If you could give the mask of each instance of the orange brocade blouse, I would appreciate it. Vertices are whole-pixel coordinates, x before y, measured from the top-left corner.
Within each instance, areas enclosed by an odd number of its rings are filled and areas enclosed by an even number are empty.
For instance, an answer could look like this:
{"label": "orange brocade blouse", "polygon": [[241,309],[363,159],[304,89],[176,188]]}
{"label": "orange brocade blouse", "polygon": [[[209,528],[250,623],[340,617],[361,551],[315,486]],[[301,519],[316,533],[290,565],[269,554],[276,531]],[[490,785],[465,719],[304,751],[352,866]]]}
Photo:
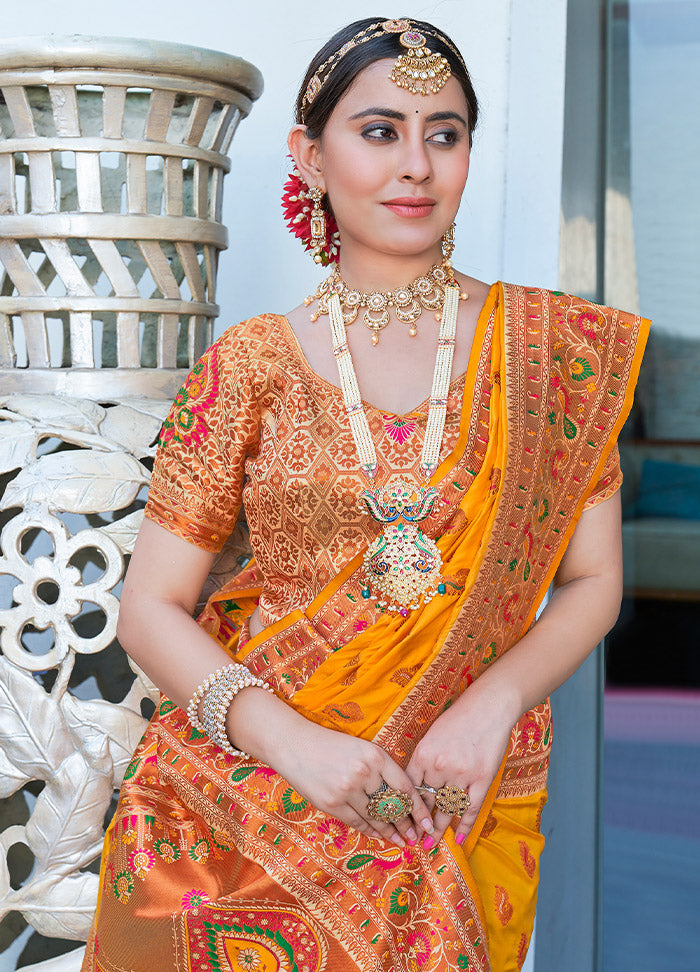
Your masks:
{"label": "orange brocade blouse", "polygon": [[[285,316],[264,313],[226,331],[197,364],[179,393],[163,429],[145,513],[149,518],[185,540],[211,552],[219,552],[235,525],[242,501],[245,510],[252,550],[263,581],[259,605],[262,624],[267,626],[311,602],[342,569],[379,533],[379,526],[358,507],[358,496],[367,484],[359,468],[356,446],[345,413],[341,389],[318,375],[308,363]],[[428,413],[427,399],[409,413],[396,416],[364,403],[379,462],[376,484],[381,486],[397,474],[422,479],[419,466]],[[488,425],[491,344],[496,307],[492,307],[482,347],[471,352],[480,355],[472,398],[465,396],[465,374],[455,377],[450,387],[440,463],[452,452],[459,435],[463,408],[472,407],[472,422],[477,424],[473,451],[462,460],[476,472],[483,459]],[[585,504],[586,509],[611,496],[622,482],[617,445]]]}

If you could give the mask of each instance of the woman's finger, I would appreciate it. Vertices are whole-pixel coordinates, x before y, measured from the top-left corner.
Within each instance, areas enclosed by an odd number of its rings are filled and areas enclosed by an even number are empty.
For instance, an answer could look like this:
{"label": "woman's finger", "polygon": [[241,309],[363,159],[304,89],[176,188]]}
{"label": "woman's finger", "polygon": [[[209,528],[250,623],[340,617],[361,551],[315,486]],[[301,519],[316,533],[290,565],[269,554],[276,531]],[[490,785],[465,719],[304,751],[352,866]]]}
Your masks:
{"label": "woman's finger", "polygon": [[351,802],[349,807],[356,813],[361,816],[366,826],[374,831],[377,839],[391,842],[400,847],[405,846],[405,841],[402,835],[398,832],[393,824],[380,821],[370,817],[367,814],[367,804],[362,804],[360,800]]}
{"label": "woman's finger", "polygon": [[481,809],[484,800],[488,791],[488,786],[476,781],[469,789],[471,803],[469,809],[463,814],[458,824],[455,828],[455,841],[459,844],[463,843],[466,837],[471,830]]}
{"label": "woman's finger", "polygon": [[[477,784],[470,786],[460,782],[447,784],[468,792],[470,805],[467,811],[460,817],[440,809],[440,800],[437,795],[433,795],[435,806],[433,818],[435,831],[427,837],[423,844],[424,850],[431,850],[442,838],[447,828],[452,824],[457,832],[458,823],[463,825],[460,842],[464,840],[464,837],[471,827],[477,815],[486,791]],[[439,790],[441,785],[430,783],[434,789]]]}
{"label": "woman's finger", "polygon": [[367,836],[376,839],[387,839],[378,830],[374,822],[369,822],[359,813],[353,807],[348,805],[344,811],[334,810],[333,816]]}
{"label": "woman's finger", "polygon": [[453,819],[449,814],[437,810],[433,816],[434,828],[433,833],[427,835],[422,845],[425,850],[429,850],[436,846],[442,838],[445,831]]}

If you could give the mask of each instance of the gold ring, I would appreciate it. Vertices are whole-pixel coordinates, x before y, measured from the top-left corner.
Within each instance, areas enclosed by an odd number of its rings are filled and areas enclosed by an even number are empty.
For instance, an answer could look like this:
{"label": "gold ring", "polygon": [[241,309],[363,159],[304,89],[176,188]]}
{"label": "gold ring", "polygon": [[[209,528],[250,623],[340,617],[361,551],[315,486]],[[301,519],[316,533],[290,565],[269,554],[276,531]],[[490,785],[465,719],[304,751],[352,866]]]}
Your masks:
{"label": "gold ring", "polygon": [[468,790],[454,786],[444,785],[438,789],[436,796],[436,807],[442,812],[452,816],[461,815],[469,809],[471,802]]}
{"label": "gold ring", "polygon": [[409,794],[389,787],[387,783],[383,781],[378,789],[369,795],[367,814],[373,819],[388,823],[401,819],[409,815],[413,808],[413,803]]}

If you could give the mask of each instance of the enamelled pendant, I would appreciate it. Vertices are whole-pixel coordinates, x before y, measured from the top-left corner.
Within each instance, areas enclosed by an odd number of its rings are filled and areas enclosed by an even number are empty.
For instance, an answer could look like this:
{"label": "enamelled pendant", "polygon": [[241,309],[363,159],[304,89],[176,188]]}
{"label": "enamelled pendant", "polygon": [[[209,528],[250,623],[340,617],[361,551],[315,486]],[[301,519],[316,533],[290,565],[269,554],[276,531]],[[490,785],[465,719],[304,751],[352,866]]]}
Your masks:
{"label": "enamelled pendant", "polygon": [[384,526],[383,532],[369,547],[364,557],[364,571],[368,585],[362,591],[362,597],[375,599],[380,608],[407,616],[410,610],[419,607],[421,596],[426,604],[436,594],[446,594],[446,586],[441,576],[442,558],[437,545],[423,533],[417,524],[430,515],[438,496],[435,487],[421,488],[400,479],[394,479],[384,489],[365,489],[361,496],[370,515]]}

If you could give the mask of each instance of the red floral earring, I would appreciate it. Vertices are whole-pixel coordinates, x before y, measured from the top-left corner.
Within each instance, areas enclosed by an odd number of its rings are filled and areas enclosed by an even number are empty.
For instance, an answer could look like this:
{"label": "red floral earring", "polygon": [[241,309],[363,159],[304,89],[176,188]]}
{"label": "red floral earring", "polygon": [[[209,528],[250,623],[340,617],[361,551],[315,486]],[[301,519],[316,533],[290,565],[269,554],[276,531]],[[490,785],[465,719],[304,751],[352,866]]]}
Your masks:
{"label": "red floral earring", "polygon": [[[315,261],[325,266],[333,262],[339,262],[340,237],[335,219],[331,214],[320,209],[322,196],[318,188],[310,189],[295,167],[284,187],[282,202],[283,213],[288,227],[293,234],[302,241],[306,250],[312,251]],[[325,222],[325,237],[319,232]]]}

